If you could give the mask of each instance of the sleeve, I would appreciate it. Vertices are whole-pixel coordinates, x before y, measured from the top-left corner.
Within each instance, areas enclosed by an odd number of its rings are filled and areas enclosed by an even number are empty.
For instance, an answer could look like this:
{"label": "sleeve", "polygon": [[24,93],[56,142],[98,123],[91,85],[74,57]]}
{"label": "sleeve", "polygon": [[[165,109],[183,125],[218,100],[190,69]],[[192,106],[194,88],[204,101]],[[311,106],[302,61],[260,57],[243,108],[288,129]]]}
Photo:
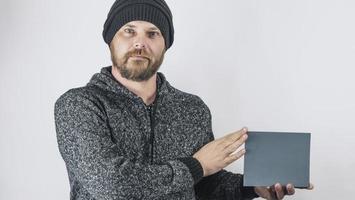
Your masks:
{"label": "sleeve", "polygon": [[96,101],[91,99],[88,95],[74,93],[70,91],[60,97],[55,104],[55,121],[57,136],[59,150],[66,164],[69,173],[95,199],[154,199],[167,194],[181,192],[188,190],[191,191],[194,184],[194,178],[190,172],[190,169],[180,160],[172,160],[162,164],[156,165],[137,163],[131,160],[126,159],[120,155],[116,144],[112,139],[106,116]]}
{"label": "sleeve", "polygon": [[197,199],[210,200],[222,199],[227,200],[247,200],[252,199],[258,197],[258,196],[255,192],[253,187],[243,187],[243,175],[239,174],[235,174],[231,172],[224,170],[219,171],[219,172],[207,177],[204,177],[200,182],[195,185],[195,190],[196,194],[199,198]]}
{"label": "sleeve", "polygon": [[[243,187],[243,174],[237,174],[223,170],[222,170],[214,174],[203,178],[194,186],[197,199],[210,200],[217,200],[221,199],[226,200],[247,200],[259,197],[255,192],[253,187]],[[214,140],[214,136],[212,130],[212,118],[209,109],[205,104],[206,116],[205,122],[202,125],[208,135],[206,143],[210,142],[210,141]]]}

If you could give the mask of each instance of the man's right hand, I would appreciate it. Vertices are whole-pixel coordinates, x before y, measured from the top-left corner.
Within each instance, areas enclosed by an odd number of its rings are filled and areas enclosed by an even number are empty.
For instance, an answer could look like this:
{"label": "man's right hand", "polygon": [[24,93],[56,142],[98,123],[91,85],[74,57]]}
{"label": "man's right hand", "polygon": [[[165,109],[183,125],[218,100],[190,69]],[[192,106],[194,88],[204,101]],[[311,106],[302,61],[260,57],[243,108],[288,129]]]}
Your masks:
{"label": "man's right hand", "polygon": [[223,137],[210,142],[204,146],[197,152],[192,156],[199,161],[203,168],[204,176],[208,176],[213,174],[219,171],[241,157],[246,153],[244,148],[234,153],[238,148],[244,144],[247,138],[247,127],[240,130],[227,135]]}

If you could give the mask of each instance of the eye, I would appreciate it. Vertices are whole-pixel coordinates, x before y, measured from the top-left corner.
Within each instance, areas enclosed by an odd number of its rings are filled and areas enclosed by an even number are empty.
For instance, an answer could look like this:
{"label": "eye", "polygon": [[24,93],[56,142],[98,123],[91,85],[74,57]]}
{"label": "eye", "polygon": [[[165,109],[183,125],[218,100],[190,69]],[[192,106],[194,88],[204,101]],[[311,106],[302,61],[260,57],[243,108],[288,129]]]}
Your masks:
{"label": "eye", "polygon": [[151,31],[153,32],[148,32],[148,34],[149,38],[153,38],[159,36],[159,32]]}
{"label": "eye", "polygon": [[134,30],[130,28],[126,28],[125,30],[124,28],[124,32],[131,34],[134,33]]}

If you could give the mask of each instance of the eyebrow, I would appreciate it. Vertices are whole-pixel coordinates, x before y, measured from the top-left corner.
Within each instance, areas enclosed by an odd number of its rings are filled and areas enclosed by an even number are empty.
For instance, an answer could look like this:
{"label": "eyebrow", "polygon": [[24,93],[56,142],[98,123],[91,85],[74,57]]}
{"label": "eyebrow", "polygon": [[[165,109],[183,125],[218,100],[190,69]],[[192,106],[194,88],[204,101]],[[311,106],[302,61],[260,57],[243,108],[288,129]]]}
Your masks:
{"label": "eyebrow", "polygon": [[[134,28],[136,28],[136,26],[131,24],[127,24],[126,26],[125,24],[125,27]],[[159,30],[159,29],[155,27],[152,27],[148,28],[148,30]]]}

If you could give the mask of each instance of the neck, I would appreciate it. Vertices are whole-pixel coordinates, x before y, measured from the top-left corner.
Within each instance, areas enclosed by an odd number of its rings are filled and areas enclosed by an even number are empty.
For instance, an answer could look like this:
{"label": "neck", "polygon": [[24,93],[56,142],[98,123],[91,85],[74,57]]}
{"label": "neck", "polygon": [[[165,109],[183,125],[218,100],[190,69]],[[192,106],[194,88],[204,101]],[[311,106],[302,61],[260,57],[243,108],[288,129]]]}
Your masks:
{"label": "neck", "polygon": [[146,81],[139,82],[126,79],[127,78],[122,77],[119,71],[116,67],[112,66],[112,74],[115,78],[118,81],[129,90],[138,96],[143,100],[146,105],[151,105],[154,101],[156,96],[157,84],[156,85],[157,74],[153,75],[151,78]]}

